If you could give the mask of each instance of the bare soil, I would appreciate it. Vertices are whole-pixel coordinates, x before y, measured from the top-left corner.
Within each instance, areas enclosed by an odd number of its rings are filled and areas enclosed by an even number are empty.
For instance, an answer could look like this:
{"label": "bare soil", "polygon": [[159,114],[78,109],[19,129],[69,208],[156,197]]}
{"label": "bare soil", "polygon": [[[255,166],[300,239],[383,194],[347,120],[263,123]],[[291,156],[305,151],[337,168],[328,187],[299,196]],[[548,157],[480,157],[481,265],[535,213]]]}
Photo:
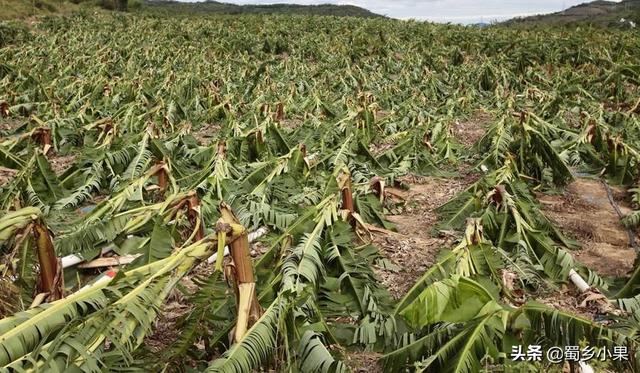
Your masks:
{"label": "bare soil", "polygon": [[[188,301],[182,291],[175,287],[162,305],[150,334],[146,336],[144,344],[153,353],[163,352],[177,340],[179,330],[176,326],[180,319],[194,308]],[[214,265],[209,263],[205,260],[199,264],[187,275],[180,280],[180,285],[186,290],[188,294],[193,294],[198,290],[198,286],[194,283],[193,278],[209,276],[213,273]]]}
{"label": "bare soil", "polygon": [[0,318],[5,317],[14,313],[19,309],[18,300],[19,295],[20,291],[11,281],[6,278],[0,278]]}
{"label": "bare soil", "polygon": [[584,295],[580,294],[574,286],[561,286],[563,287],[551,293],[531,299],[559,310],[572,313],[595,322],[596,316],[599,312],[596,304],[592,302],[585,302],[583,305]]}
{"label": "bare soil", "polygon": [[377,373],[382,372],[382,368],[378,361],[381,356],[381,354],[373,352],[355,351],[350,351],[344,355],[344,363],[350,368],[351,372],[356,373]]}
{"label": "bare soil", "polygon": [[304,119],[296,118],[286,118],[279,121],[279,126],[283,128],[290,129],[294,129],[302,125],[304,121],[302,120]]}
{"label": "bare soil", "polygon": [[489,114],[483,111],[477,111],[470,119],[462,121],[456,121],[453,126],[453,136],[466,148],[470,148],[479,140],[484,136],[487,127],[492,118]]}
{"label": "bare soil", "polygon": [[[388,198],[401,206],[400,211],[386,217],[397,226],[397,232],[374,232],[374,242],[385,257],[401,268],[400,272],[378,268],[376,273],[395,299],[401,298],[436,260],[438,254],[442,248],[453,246],[456,238],[445,234],[434,235],[433,230],[438,220],[435,209],[448,201],[479,178],[468,165],[463,163],[458,166],[459,178],[440,178],[409,175],[399,180],[409,185],[409,191],[396,188],[388,188]],[[456,121],[453,131],[457,140],[468,148],[472,147],[484,134],[491,117],[488,113],[478,109],[470,119],[462,122]],[[373,151],[384,151],[385,144],[380,144]]]}
{"label": "bare soil", "polygon": [[431,177],[408,177],[403,180],[411,185],[408,191],[395,188],[388,188],[388,196],[402,205],[402,214],[390,215],[386,218],[397,226],[397,232],[373,232],[374,236],[373,240],[385,257],[400,267],[400,271],[377,269],[377,274],[394,298],[401,298],[424,272],[433,265],[439,252],[442,248],[451,246],[454,242],[454,238],[450,236],[432,236],[432,231],[438,219],[434,210],[449,200],[473,181],[472,177],[449,179],[442,179]]}
{"label": "bare soil", "polygon": [[177,300],[171,300],[163,304],[154,325],[152,334],[145,338],[145,345],[151,352],[161,352],[173,343],[178,337],[179,330],[175,326],[179,319],[188,312],[191,308],[190,304],[183,303]]}
{"label": "bare soil", "polygon": [[214,138],[215,134],[220,131],[221,128],[219,124],[212,123],[208,123],[197,129],[193,131],[192,134],[197,141],[201,145],[210,145],[211,139]]}
{"label": "bare soil", "polygon": [[7,185],[15,176],[18,171],[17,170],[9,169],[11,168],[0,167],[0,187]]}
{"label": "bare soil", "polygon": [[[543,212],[564,232],[575,239],[582,245],[582,249],[573,252],[574,257],[584,265],[594,270],[601,275],[618,277],[623,276],[632,270],[636,252],[629,246],[629,239],[627,231],[621,223],[619,217],[610,202],[605,188],[601,181],[595,179],[577,178],[574,182],[567,186],[563,195],[538,195],[538,200],[542,203]],[[613,196],[621,211],[625,215],[631,212],[631,207],[625,199],[625,190],[611,185]]]}
{"label": "bare soil", "polygon": [[[160,310],[152,331],[145,339],[145,344],[151,352],[161,352],[165,350],[179,337],[179,330],[176,326],[180,319],[192,310],[193,306],[186,298],[190,295],[194,294],[200,287],[192,280],[197,277],[204,278],[211,276],[214,271],[215,264],[210,264],[205,260],[200,263],[188,274],[180,280],[180,284],[187,292],[187,296],[177,288],[173,289],[162,306]],[[251,256],[254,257],[264,254],[267,249],[261,242],[258,241],[252,244]]]}
{"label": "bare soil", "polygon": [[11,131],[15,129],[25,122],[25,119],[4,118],[0,118],[0,131],[4,132],[7,131],[7,132]]}
{"label": "bare soil", "polygon": [[48,157],[52,168],[56,175],[60,175],[66,171],[70,167],[75,163],[76,156],[72,154],[70,155],[64,155],[66,156],[58,155],[53,155]]}

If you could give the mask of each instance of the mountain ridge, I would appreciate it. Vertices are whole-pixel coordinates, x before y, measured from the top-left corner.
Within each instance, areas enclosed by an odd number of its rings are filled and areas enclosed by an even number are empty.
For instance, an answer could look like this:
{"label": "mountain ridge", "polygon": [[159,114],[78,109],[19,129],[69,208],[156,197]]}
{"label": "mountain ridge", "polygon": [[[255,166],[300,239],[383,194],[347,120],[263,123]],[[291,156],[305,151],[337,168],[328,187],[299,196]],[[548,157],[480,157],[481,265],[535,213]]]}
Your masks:
{"label": "mountain ridge", "polygon": [[616,2],[603,0],[597,0],[580,4],[555,13],[514,18],[501,23],[501,25],[512,26],[571,26],[590,25],[606,27],[636,27],[632,25],[640,24],[640,0],[625,0],[620,2]]}
{"label": "mountain ridge", "polygon": [[185,14],[284,14],[317,15],[347,16],[369,18],[382,18],[383,16],[372,12],[364,8],[352,5],[321,4],[317,5],[283,4],[268,4],[264,5],[252,4],[245,4],[241,5],[208,0],[203,2],[181,2],[170,0],[145,0],[142,5],[142,8],[149,11],[166,12]]}

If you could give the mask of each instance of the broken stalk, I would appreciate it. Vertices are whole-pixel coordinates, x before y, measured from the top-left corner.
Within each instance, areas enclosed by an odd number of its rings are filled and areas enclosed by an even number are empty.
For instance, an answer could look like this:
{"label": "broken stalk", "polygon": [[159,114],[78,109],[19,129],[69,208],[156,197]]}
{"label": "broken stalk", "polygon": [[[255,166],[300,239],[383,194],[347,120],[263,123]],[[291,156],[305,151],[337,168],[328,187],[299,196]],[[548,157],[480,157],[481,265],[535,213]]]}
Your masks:
{"label": "broken stalk", "polygon": [[[249,328],[259,319],[262,314],[262,309],[258,301],[256,294],[256,286],[252,263],[250,255],[248,233],[234,214],[230,207],[225,203],[221,201],[220,208],[221,217],[217,223],[218,237],[221,238],[221,232],[225,232],[226,236],[230,236],[233,240],[229,242],[230,252],[233,263],[233,268],[232,272],[237,291],[238,316],[234,336],[235,343],[241,341]],[[218,244],[218,259],[217,268],[221,268],[221,253],[224,249],[224,244]]]}
{"label": "broken stalk", "polygon": [[355,225],[355,220],[353,217],[355,210],[353,198],[353,194],[351,180],[349,171],[346,167],[341,170],[336,178],[339,187],[341,192],[342,203],[341,208],[349,213],[348,214],[347,219],[352,226]]}
{"label": "broken stalk", "polygon": [[43,293],[48,293],[48,300],[57,300],[63,298],[62,271],[62,267],[55,253],[50,233],[48,229],[44,224],[41,219],[37,219],[34,224],[32,230],[37,250],[38,259],[40,267],[40,279],[38,283],[38,292]]}

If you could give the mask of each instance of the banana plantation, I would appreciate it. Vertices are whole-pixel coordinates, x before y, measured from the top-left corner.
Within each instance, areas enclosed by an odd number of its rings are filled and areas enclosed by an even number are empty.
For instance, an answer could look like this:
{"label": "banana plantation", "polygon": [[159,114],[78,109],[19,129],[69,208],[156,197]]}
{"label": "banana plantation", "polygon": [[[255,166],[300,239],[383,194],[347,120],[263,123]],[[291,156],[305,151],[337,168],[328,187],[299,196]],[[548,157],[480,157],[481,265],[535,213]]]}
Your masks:
{"label": "banana plantation", "polygon": [[[0,372],[348,372],[530,372],[595,371],[626,372],[640,371],[640,267],[634,264],[640,209],[640,39],[632,32],[585,29],[524,31],[498,27],[478,28],[394,20],[299,16],[164,17],[140,15],[81,14],[40,19],[28,27],[9,22],[0,25]],[[606,223],[624,233],[622,261],[613,271],[598,271],[614,252],[601,249],[599,258],[589,260],[583,240],[551,215],[542,200],[566,196],[578,179],[607,191],[616,218]],[[575,347],[601,353],[625,350],[624,356],[587,360],[514,359],[513,351]],[[446,191],[439,201],[424,180],[437,181]],[[583,217],[596,228],[603,223],[595,210]],[[395,238],[414,243],[407,247],[384,247]],[[418,213],[433,205],[434,219],[420,219]],[[409,200],[411,191],[421,187],[425,192],[420,200]],[[394,278],[411,282],[397,287]],[[551,294],[565,298],[549,302]]]}

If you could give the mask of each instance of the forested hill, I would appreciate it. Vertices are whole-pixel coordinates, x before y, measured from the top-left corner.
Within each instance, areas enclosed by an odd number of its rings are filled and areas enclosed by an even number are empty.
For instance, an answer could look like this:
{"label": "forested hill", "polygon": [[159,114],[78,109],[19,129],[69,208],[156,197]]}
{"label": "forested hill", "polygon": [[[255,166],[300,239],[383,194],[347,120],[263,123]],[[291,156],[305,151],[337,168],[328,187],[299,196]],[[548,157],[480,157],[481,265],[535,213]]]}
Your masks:
{"label": "forested hill", "polygon": [[22,19],[34,16],[38,16],[58,14],[68,14],[82,10],[91,12],[102,9],[111,10],[126,10],[130,12],[143,12],[155,14],[174,15],[221,14],[284,14],[317,15],[350,16],[367,18],[382,17],[363,8],[350,5],[334,5],[330,4],[314,5],[281,4],[265,5],[239,5],[212,1],[187,3],[174,1],[155,0],[0,0],[0,20]]}
{"label": "forested hill", "polygon": [[599,0],[571,7],[563,11],[550,14],[533,16],[521,18],[517,18],[504,22],[502,25],[534,27],[539,26],[543,27],[554,26],[567,26],[592,25],[606,27],[619,27],[632,28],[634,24],[640,24],[640,0],[625,0],[620,2],[604,1]]}
{"label": "forested hill", "polygon": [[172,13],[173,14],[196,14],[200,13],[223,14],[293,14],[316,15],[351,16],[369,18],[382,16],[371,12],[363,8],[351,5],[335,5],[331,4],[311,5],[285,4],[253,5],[239,5],[212,1],[188,3],[184,2],[157,0],[148,0],[143,3],[142,9],[149,11]]}

